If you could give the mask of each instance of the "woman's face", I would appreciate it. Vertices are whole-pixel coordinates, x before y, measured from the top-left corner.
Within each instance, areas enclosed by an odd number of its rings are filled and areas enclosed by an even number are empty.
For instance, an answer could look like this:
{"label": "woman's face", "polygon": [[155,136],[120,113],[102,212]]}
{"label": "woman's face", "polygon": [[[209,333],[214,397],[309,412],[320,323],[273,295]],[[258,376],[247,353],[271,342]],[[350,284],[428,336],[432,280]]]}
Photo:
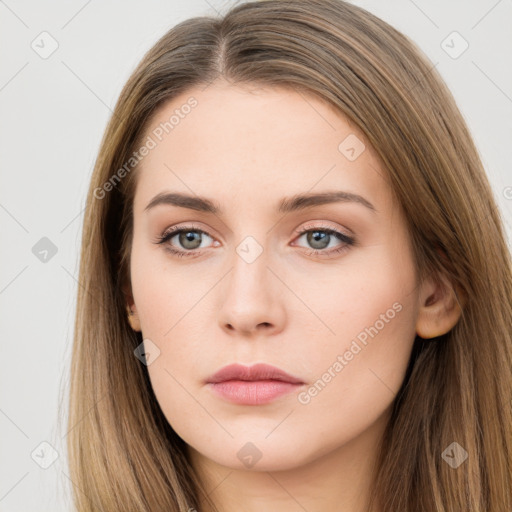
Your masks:
{"label": "woman's face", "polygon": [[[419,308],[418,286],[406,224],[374,151],[359,131],[318,99],[285,89],[244,88],[217,81],[206,88],[192,88],[160,108],[147,131],[134,203],[134,231],[131,258],[131,283],[135,309],[140,320],[152,386],[162,410],[171,426],[199,457],[230,468],[266,470],[292,469],[358,442],[368,442],[377,425],[381,427],[404,377],[415,335],[415,323]],[[235,383],[214,386],[206,382],[213,373],[235,362],[248,367],[260,362],[278,367],[299,380],[303,384]],[[171,233],[163,243],[156,243],[172,229],[183,229],[183,233]],[[180,194],[167,200],[153,201],[166,194]]]}

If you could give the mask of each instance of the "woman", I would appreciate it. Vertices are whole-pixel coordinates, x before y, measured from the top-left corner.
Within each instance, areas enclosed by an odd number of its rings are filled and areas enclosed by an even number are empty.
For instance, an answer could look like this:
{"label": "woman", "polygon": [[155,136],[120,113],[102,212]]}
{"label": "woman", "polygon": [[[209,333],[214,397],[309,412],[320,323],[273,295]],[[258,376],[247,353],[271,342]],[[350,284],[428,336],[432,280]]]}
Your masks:
{"label": "woman", "polygon": [[230,510],[443,511],[464,510],[497,512],[512,509],[512,306],[511,266],[502,223],[478,153],[451,94],[427,59],[410,40],[370,13],[340,0],[268,1],[241,4],[219,19],[203,17],[184,21],[165,34],[146,55],[125,85],[103,139],[89,189],[83,233],[71,384],[68,449],[77,510],[199,511]]}

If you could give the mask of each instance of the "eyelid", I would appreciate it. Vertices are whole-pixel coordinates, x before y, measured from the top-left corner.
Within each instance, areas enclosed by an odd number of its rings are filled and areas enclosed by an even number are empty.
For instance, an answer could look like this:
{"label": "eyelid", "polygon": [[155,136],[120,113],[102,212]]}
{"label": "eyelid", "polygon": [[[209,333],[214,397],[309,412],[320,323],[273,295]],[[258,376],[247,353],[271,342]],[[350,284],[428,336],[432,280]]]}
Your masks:
{"label": "eyelid", "polygon": [[[301,235],[305,232],[316,229],[329,230],[335,231],[340,233],[348,238],[352,238],[353,236],[352,232],[349,230],[348,234],[339,228],[328,225],[324,223],[320,225],[314,225],[310,223],[315,221],[309,221],[310,222],[302,225],[302,227],[294,229],[294,234]],[[183,230],[197,231],[207,235],[213,238],[210,233],[194,223],[182,225],[179,224],[166,228],[162,234],[157,239],[162,239],[166,238],[169,234]],[[323,222],[321,221],[316,221],[317,222]]]}
{"label": "eyelid", "polygon": [[189,223],[191,224],[179,225],[181,224],[176,225],[166,228],[162,234],[159,238],[164,238],[168,235],[172,233],[181,231],[182,230],[197,231],[205,234],[211,237],[211,235],[206,231],[197,225],[193,224],[195,223]]}
{"label": "eyelid", "polygon": [[[332,226],[328,224],[323,221],[310,221],[302,224],[300,228],[297,228],[293,231],[297,234],[302,234],[306,231],[315,230],[315,229],[322,230],[329,230],[333,231],[338,232],[348,238],[352,238],[355,236],[352,231],[345,228],[341,228]],[[313,222],[317,222],[321,224],[315,225],[310,223]]]}

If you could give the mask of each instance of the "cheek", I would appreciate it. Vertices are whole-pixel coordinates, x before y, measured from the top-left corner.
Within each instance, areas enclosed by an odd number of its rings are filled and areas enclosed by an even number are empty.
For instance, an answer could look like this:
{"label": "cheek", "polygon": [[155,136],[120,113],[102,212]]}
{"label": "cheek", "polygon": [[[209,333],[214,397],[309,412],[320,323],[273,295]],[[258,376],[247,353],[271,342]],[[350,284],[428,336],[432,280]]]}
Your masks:
{"label": "cheek", "polygon": [[316,346],[309,345],[307,357],[312,377],[306,388],[297,395],[297,406],[287,426],[288,434],[306,428],[313,432],[321,430],[322,436],[311,436],[310,441],[311,454],[333,450],[338,446],[357,437],[385,416],[403,382],[415,335],[414,325],[415,307],[410,290],[412,280],[407,279],[407,269],[403,267],[401,276],[390,267],[386,273],[381,266],[379,271],[371,271],[369,265],[363,279],[358,276],[344,279],[345,288],[331,288],[328,298],[329,310],[324,309],[326,321],[336,334],[328,333],[316,339]]}
{"label": "cheek", "polygon": [[380,414],[393,400],[403,381],[415,337],[415,321],[417,314],[414,265],[407,252],[397,252],[397,248],[383,246],[358,260],[358,269],[352,268],[334,275],[327,292],[320,294],[309,293],[308,298],[332,331],[322,337],[321,350],[310,350],[311,367],[316,369],[316,379],[299,401],[310,408],[311,415],[317,407],[319,412],[328,410],[333,419],[341,422],[350,410],[350,421],[362,424],[370,419],[367,414]]}
{"label": "cheek", "polygon": [[204,293],[204,289],[207,285],[204,279],[190,273],[183,264],[172,262],[162,247],[145,246],[140,241],[133,244],[131,260],[131,275],[132,289],[144,336],[163,339],[169,337],[176,327],[185,320],[187,313],[191,311]]}
{"label": "cheek", "polygon": [[131,261],[132,290],[140,319],[144,340],[150,340],[160,349],[160,356],[148,368],[157,397],[161,390],[165,390],[165,400],[176,395],[169,392],[169,385],[173,386],[177,383],[172,379],[171,374],[181,381],[182,374],[192,381],[193,377],[189,370],[207,354],[207,350],[212,346],[211,340],[205,339],[204,306],[208,300],[207,296],[219,278],[214,275],[198,275],[198,272],[187,270],[185,265],[170,262],[168,256],[162,256],[160,249],[157,251],[134,244]]}

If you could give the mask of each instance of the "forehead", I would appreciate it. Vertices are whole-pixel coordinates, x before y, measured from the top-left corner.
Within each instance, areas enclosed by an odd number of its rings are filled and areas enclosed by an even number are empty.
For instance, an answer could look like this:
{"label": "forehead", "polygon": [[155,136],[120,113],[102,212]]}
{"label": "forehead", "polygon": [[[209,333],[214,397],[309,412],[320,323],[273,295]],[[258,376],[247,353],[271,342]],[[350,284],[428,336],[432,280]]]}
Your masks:
{"label": "forehead", "polygon": [[216,198],[220,204],[237,198],[248,206],[248,201],[276,203],[279,198],[299,193],[337,189],[373,197],[376,202],[384,202],[387,185],[376,154],[362,133],[341,113],[315,96],[283,87],[236,86],[225,82],[215,82],[209,85],[193,87],[164,104],[155,112],[145,133],[145,140],[152,140],[152,148],[139,164],[135,208],[142,211],[153,195],[167,191],[178,191]]}

